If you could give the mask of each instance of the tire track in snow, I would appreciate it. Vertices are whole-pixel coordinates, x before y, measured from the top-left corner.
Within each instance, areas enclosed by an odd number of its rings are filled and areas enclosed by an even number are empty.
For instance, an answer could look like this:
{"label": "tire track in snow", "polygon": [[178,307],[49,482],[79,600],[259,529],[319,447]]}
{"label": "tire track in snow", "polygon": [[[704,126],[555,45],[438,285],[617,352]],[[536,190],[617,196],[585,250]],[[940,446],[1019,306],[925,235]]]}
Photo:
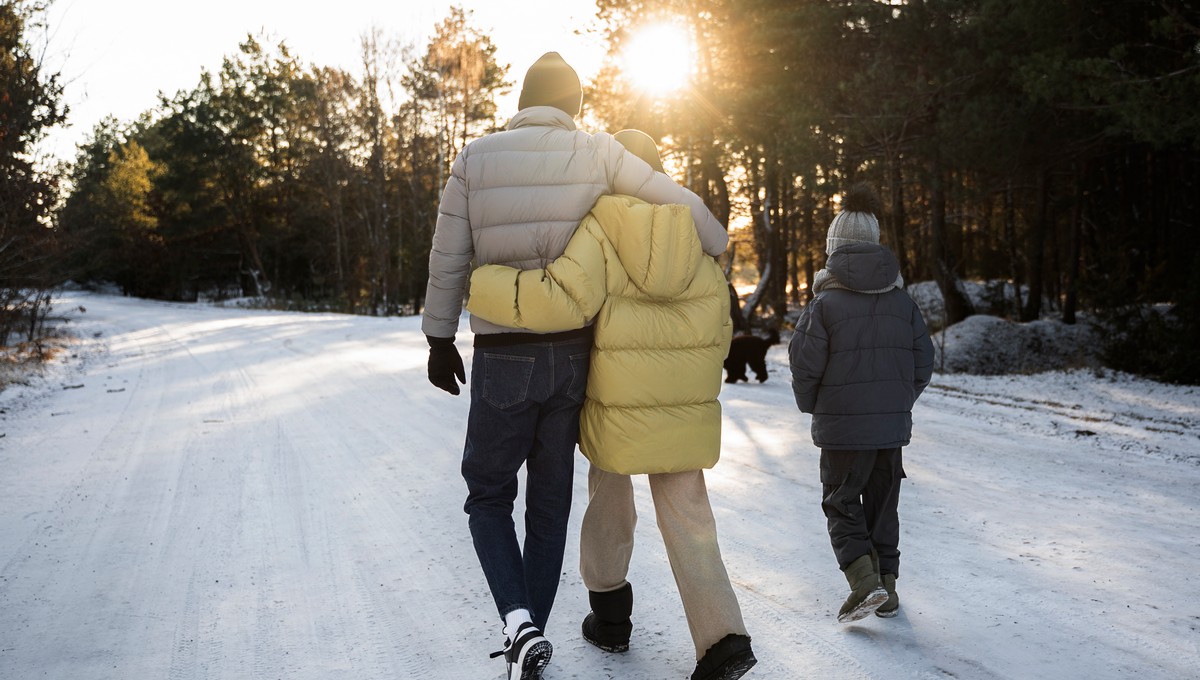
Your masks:
{"label": "tire track in snow", "polygon": [[[318,395],[307,394],[306,404],[292,398],[264,397],[249,369],[259,374],[267,352],[255,351],[244,360],[239,353],[225,356],[241,365],[235,374],[241,389],[231,390],[225,377],[222,391],[226,394],[227,423],[246,423],[257,422],[259,426],[274,421],[280,433],[280,442],[274,447],[281,458],[300,456],[309,462],[304,474],[329,482],[328,487],[340,491],[319,503],[332,508],[344,503],[347,494],[356,499],[355,505],[362,505],[365,498],[372,498],[366,505],[376,509],[389,506],[380,500],[360,475],[351,474],[355,460],[344,460],[332,465],[330,452],[348,453],[332,428],[321,428],[329,422],[328,413],[321,418],[310,418],[306,412]],[[397,667],[416,669],[428,666],[429,659],[416,656],[406,659],[395,657],[401,646],[395,624],[395,603],[375,596],[373,587],[366,585],[378,575],[362,565],[362,554],[370,554],[371,547],[359,542],[356,549],[334,558],[331,544],[327,544],[328,562],[354,566],[348,578],[346,574],[329,579],[336,589],[318,594],[320,602],[348,603],[339,607],[335,628],[342,639],[352,630],[356,645],[367,639],[370,650],[359,648],[347,652],[361,677],[389,677]],[[254,343],[256,350],[274,345],[275,327],[252,326],[251,334],[261,339],[262,343]],[[378,524],[380,519],[360,510],[355,515],[354,525]],[[362,426],[375,429],[376,422],[340,422],[338,428]],[[303,356],[307,353],[287,340],[283,347]],[[412,519],[392,516],[393,526],[404,526]],[[408,620],[408,630],[421,629],[422,621]],[[333,384],[318,392],[335,391],[341,385]],[[357,414],[340,413],[358,421]],[[293,364],[290,371],[304,370]],[[297,447],[294,440],[305,442]]]}
{"label": "tire track in snow", "polygon": [[[26,551],[4,566],[4,574],[11,570],[38,575],[20,580],[30,593],[29,605],[2,608],[21,615],[53,620],[98,608],[133,625],[120,629],[94,624],[78,626],[70,637],[55,626],[44,636],[63,658],[126,657],[126,664],[138,668],[153,651],[144,648],[144,639],[137,633],[159,621],[160,610],[141,613],[132,594],[141,584],[137,576],[145,572],[140,556],[151,549],[144,530],[152,521],[140,511],[163,497],[164,492],[146,481],[157,478],[161,466],[145,464],[149,452],[177,448],[187,433],[168,431],[152,435],[157,411],[161,408],[168,374],[161,365],[136,358],[151,352],[147,347],[163,339],[152,329],[121,335],[112,347],[120,353],[124,342],[135,348],[105,368],[115,375],[128,368],[135,368],[116,419],[98,424],[95,418],[87,419],[88,427],[105,426],[96,443],[76,438],[71,451],[48,451],[75,465],[75,476],[39,519],[64,537],[55,552],[67,558],[46,562],[50,554],[43,549]],[[39,544],[40,527],[25,538],[26,546]],[[123,565],[123,570],[108,570],[108,562]],[[95,393],[95,387],[77,394],[81,398]],[[125,645],[134,645],[138,652],[128,655]],[[86,381],[93,386],[101,379],[90,375]]]}
{"label": "tire track in snow", "polygon": [[[1200,419],[1181,415],[1170,417],[1156,417],[1140,414],[1118,403],[1107,408],[1085,407],[1079,403],[1066,403],[1047,399],[1029,398],[996,392],[968,390],[954,385],[940,385],[935,382],[928,387],[917,409],[924,410],[937,406],[953,408],[961,413],[978,412],[977,406],[998,407],[985,416],[1003,423],[1017,422],[1022,427],[1056,438],[1076,439],[1082,437],[1095,438],[1097,445],[1162,455],[1168,459],[1200,464]],[[1145,445],[1146,432],[1176,438],[1180,446],[1167,449]]]}
{"label": "tire track in snow", "polygon": [[[372,678],[388,677],[394,670],[390,649],[396,646],[394,633],[381,628],[381,622],[388,622],[369,596],[360,562],[368,552],[354,539],[358,531],[351,531],[339,534],[327,532],[315,537],[320,543],[327,574],[312,585],[318,589],[316,601],[326,606],[330,603],[337,603],[332,614],[336,622],[329,626],[335,634],[335,640],[343,645],[342,656],[357,677]],[[346,497],[360,496],[359,483],[343,473],[340,465],[330,465],[333,442],[315,428],[294,424],[287,428],[281,423],[281,435],[288,444],[288,452],[305,458],[305,472],[339,492],[335,495],[320,497],[320,506],[346,508]],[[335,516],[335,521],[344,531],[349,528],[361,529],[366,516],[360,513],[349,517],[344,510]],[[305,442],[306,446],[297,446],[296,440]]]}
{"label": "tire track in snow", "polygon": [[200,636],[199,615],[197,610],[196,575],[194,571],[189,577],[183,609],[174,616],[178,622],[175,627],[170,664],[167,670],[167,680],[190,680],[197,677],[199,662],[199,640]]}
{"label": "tire track in snow", "polygon": [[[340,537],[350,550],[339,558],[349,573],[342,573],[333,580],[334,590],[323,595],[321,599],[350,603],[346,611],[339,610],[339,619],[356,630],[355,639],[360,646],[353,655],[358,663],[368,663],[363,677],[389,677],[401,671],[420,676],[423,669],[436,666],[438,650],[457,645],[461,632],[430,624],[422,602],[411,612],[385,584],[396,577],[395,558],[425,551],[427,540],[419,528],[430,523],[400,513],[394,501],[401,493],[398,488],[382,496],[379,480],[366,475],[361,453],[348,448],[340,431],[371,432],[375,441],[386,440],[379,423],[389,421],[374,416],[369,409],[349,409],[325,414],[322,420],[305,417],[300,398],[290,397],[276,403],[280,412],[289,414],[282,429],[293,450],[304,450],[310,467],[305,471],[316,479],[326,480],[326,488],[338,491],[324,500],[323,506],[352,508],[343,522],[371,530]],[[337,382],[320,385],[302,400],[313,405],[335,400],[321,398],[344,387],[343,382],[356,382],[357,371],[351,370],[340,376]],[[422,630],[427,644],[406,646],[401,631]],[[332,419],[338,421],[338,428],[321,427]],[[369,555],[379,555],[383,560],[371,563]]]}

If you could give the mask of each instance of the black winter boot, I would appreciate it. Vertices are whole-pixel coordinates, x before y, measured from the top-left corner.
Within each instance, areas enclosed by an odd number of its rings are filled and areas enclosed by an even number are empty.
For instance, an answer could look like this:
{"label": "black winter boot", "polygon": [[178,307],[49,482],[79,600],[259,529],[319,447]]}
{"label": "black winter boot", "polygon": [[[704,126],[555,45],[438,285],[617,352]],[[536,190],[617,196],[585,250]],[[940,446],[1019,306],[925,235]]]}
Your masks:
{"label": "black winter boot", "polygon": [[632,586],[627,582],[623,587],[613,591],[603,592],[589,591],[589,601],[592,611],[585,618],[582,624],[582,634],[586,641],[607,652],[619,653],[628,651],[632,628],[631,616],[633,603]]}
{"label": "black winter boot", "polygon": [[698,663],[696,668],[691,676],[691,680],[737,680],[750,670],[757,662],[751,647],[749,636],[731,633],[710,647]]}

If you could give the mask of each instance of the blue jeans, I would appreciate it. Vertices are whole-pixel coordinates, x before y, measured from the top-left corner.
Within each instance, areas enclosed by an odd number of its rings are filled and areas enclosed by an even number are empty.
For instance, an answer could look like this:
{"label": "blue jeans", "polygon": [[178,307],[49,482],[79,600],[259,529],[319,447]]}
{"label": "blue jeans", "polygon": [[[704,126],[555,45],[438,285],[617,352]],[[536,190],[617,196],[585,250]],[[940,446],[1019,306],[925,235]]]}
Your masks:
{"label": "blue jeans", "polygon": [[[534,624],[544,631],[559,584],[572,495],[574,452],[578,440],[579,420],[587,382],[591,342],[590,337],[551,342],[475,348],[471,376],[471,399],[462,469],[469,493],[464,507],[475,549],[501,617],[518,608],[529,609]],[[524,463],[527,475],[524,547],[519,546],[513,520],[513,507],[518,491],[517,473]]]}

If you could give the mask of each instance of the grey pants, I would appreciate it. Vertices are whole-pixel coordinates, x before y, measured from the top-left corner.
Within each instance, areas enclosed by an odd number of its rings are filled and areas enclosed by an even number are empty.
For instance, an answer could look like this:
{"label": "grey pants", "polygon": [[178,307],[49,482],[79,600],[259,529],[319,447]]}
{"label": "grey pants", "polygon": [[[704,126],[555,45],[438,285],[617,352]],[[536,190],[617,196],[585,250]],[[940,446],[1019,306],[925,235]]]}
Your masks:
{"label": "grey pants", "polygon": [[[719,550],[715,525],[702,470],[648,475],[658,525],[681,598],[698,660],[714,644],[729,633],[747,635],[746,627]],[[592,465],[589,471],[589,503],[582,522],[580,558],[583,583],[590,591],[605,592],[624,587],[632,554],[637,516],[631,477],[604,471]]]}
{"label": "grey pants", "polygon": [[854,451],[821,449],[820,472],[823,489],[822,509],[828,521],[828,533],[840,568],[844,570],[859,557],[876,552],[881,573],[899,574],[899,529],[898,506],[901,479],[905,477],[902,465],[901,448]]}

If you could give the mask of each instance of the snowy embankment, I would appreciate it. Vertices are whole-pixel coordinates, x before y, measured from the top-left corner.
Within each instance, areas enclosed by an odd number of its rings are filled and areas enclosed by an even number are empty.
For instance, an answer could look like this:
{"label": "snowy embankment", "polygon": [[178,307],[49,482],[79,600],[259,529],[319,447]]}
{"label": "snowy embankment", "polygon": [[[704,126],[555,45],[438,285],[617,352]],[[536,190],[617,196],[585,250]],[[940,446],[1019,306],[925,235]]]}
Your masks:
{"label": "snowy embankment", "polygon": [[[1096,368],[1100,366],[1101,338],[1087,314],[1079,314],[1078,323],[1066,324],[1054,316],[1025,323],[1014,322],[1003,317],[1013,315],[1012,285],[1002,281],[981,282],[960,280],[960,285],[977,313],[947,328],[943,328],[945,315],[942,296],[935,282],[927,281],[909,285],[907,290],[917,303],[933,334],[936,368],[940,372],[988,375],[1028,374],[1068,368]],[[1027,296],[1029,291],[1022,289],[1022,296]]]}
{"label": "snowy embankment", "polygon": [[[59,308],[87,307],[71,324],[81,339],[75,356],[32,386],[10,388],[0,400],[0,678],[226,678],[479,680],[501,677],[499,625],[469,541],[458,469],[468,399],[439,392],[425,381],[426,346],[416,318],[381,319],[236,310],[71,293]],[[761,662],[747,678],[1173,678],[1194,676],[1200,661],[1200,532],[1200,391],[1092,371],[989,377],[938,374],[915,411],[915,438],[905,453],[900,617],[841,626],[833,620],[846,586],[833,561],[818,503],[817,456],[791,397],[784,346],[772,347],[768,383],[725,385],[724,458],[708,476],[724,554]],[[560,595],[547,632],[557,647],[546,680],[687,678],[695,661],[644,481],[637,485],[642,520],[630,578],[635,588],[634,640],[629,654],[609,656],[582,642],[577,631],[588,602],[577,573],[577,539],[587,465],[578,458],[572,531]],[[457,343],[469,362],[469,333]]]}

